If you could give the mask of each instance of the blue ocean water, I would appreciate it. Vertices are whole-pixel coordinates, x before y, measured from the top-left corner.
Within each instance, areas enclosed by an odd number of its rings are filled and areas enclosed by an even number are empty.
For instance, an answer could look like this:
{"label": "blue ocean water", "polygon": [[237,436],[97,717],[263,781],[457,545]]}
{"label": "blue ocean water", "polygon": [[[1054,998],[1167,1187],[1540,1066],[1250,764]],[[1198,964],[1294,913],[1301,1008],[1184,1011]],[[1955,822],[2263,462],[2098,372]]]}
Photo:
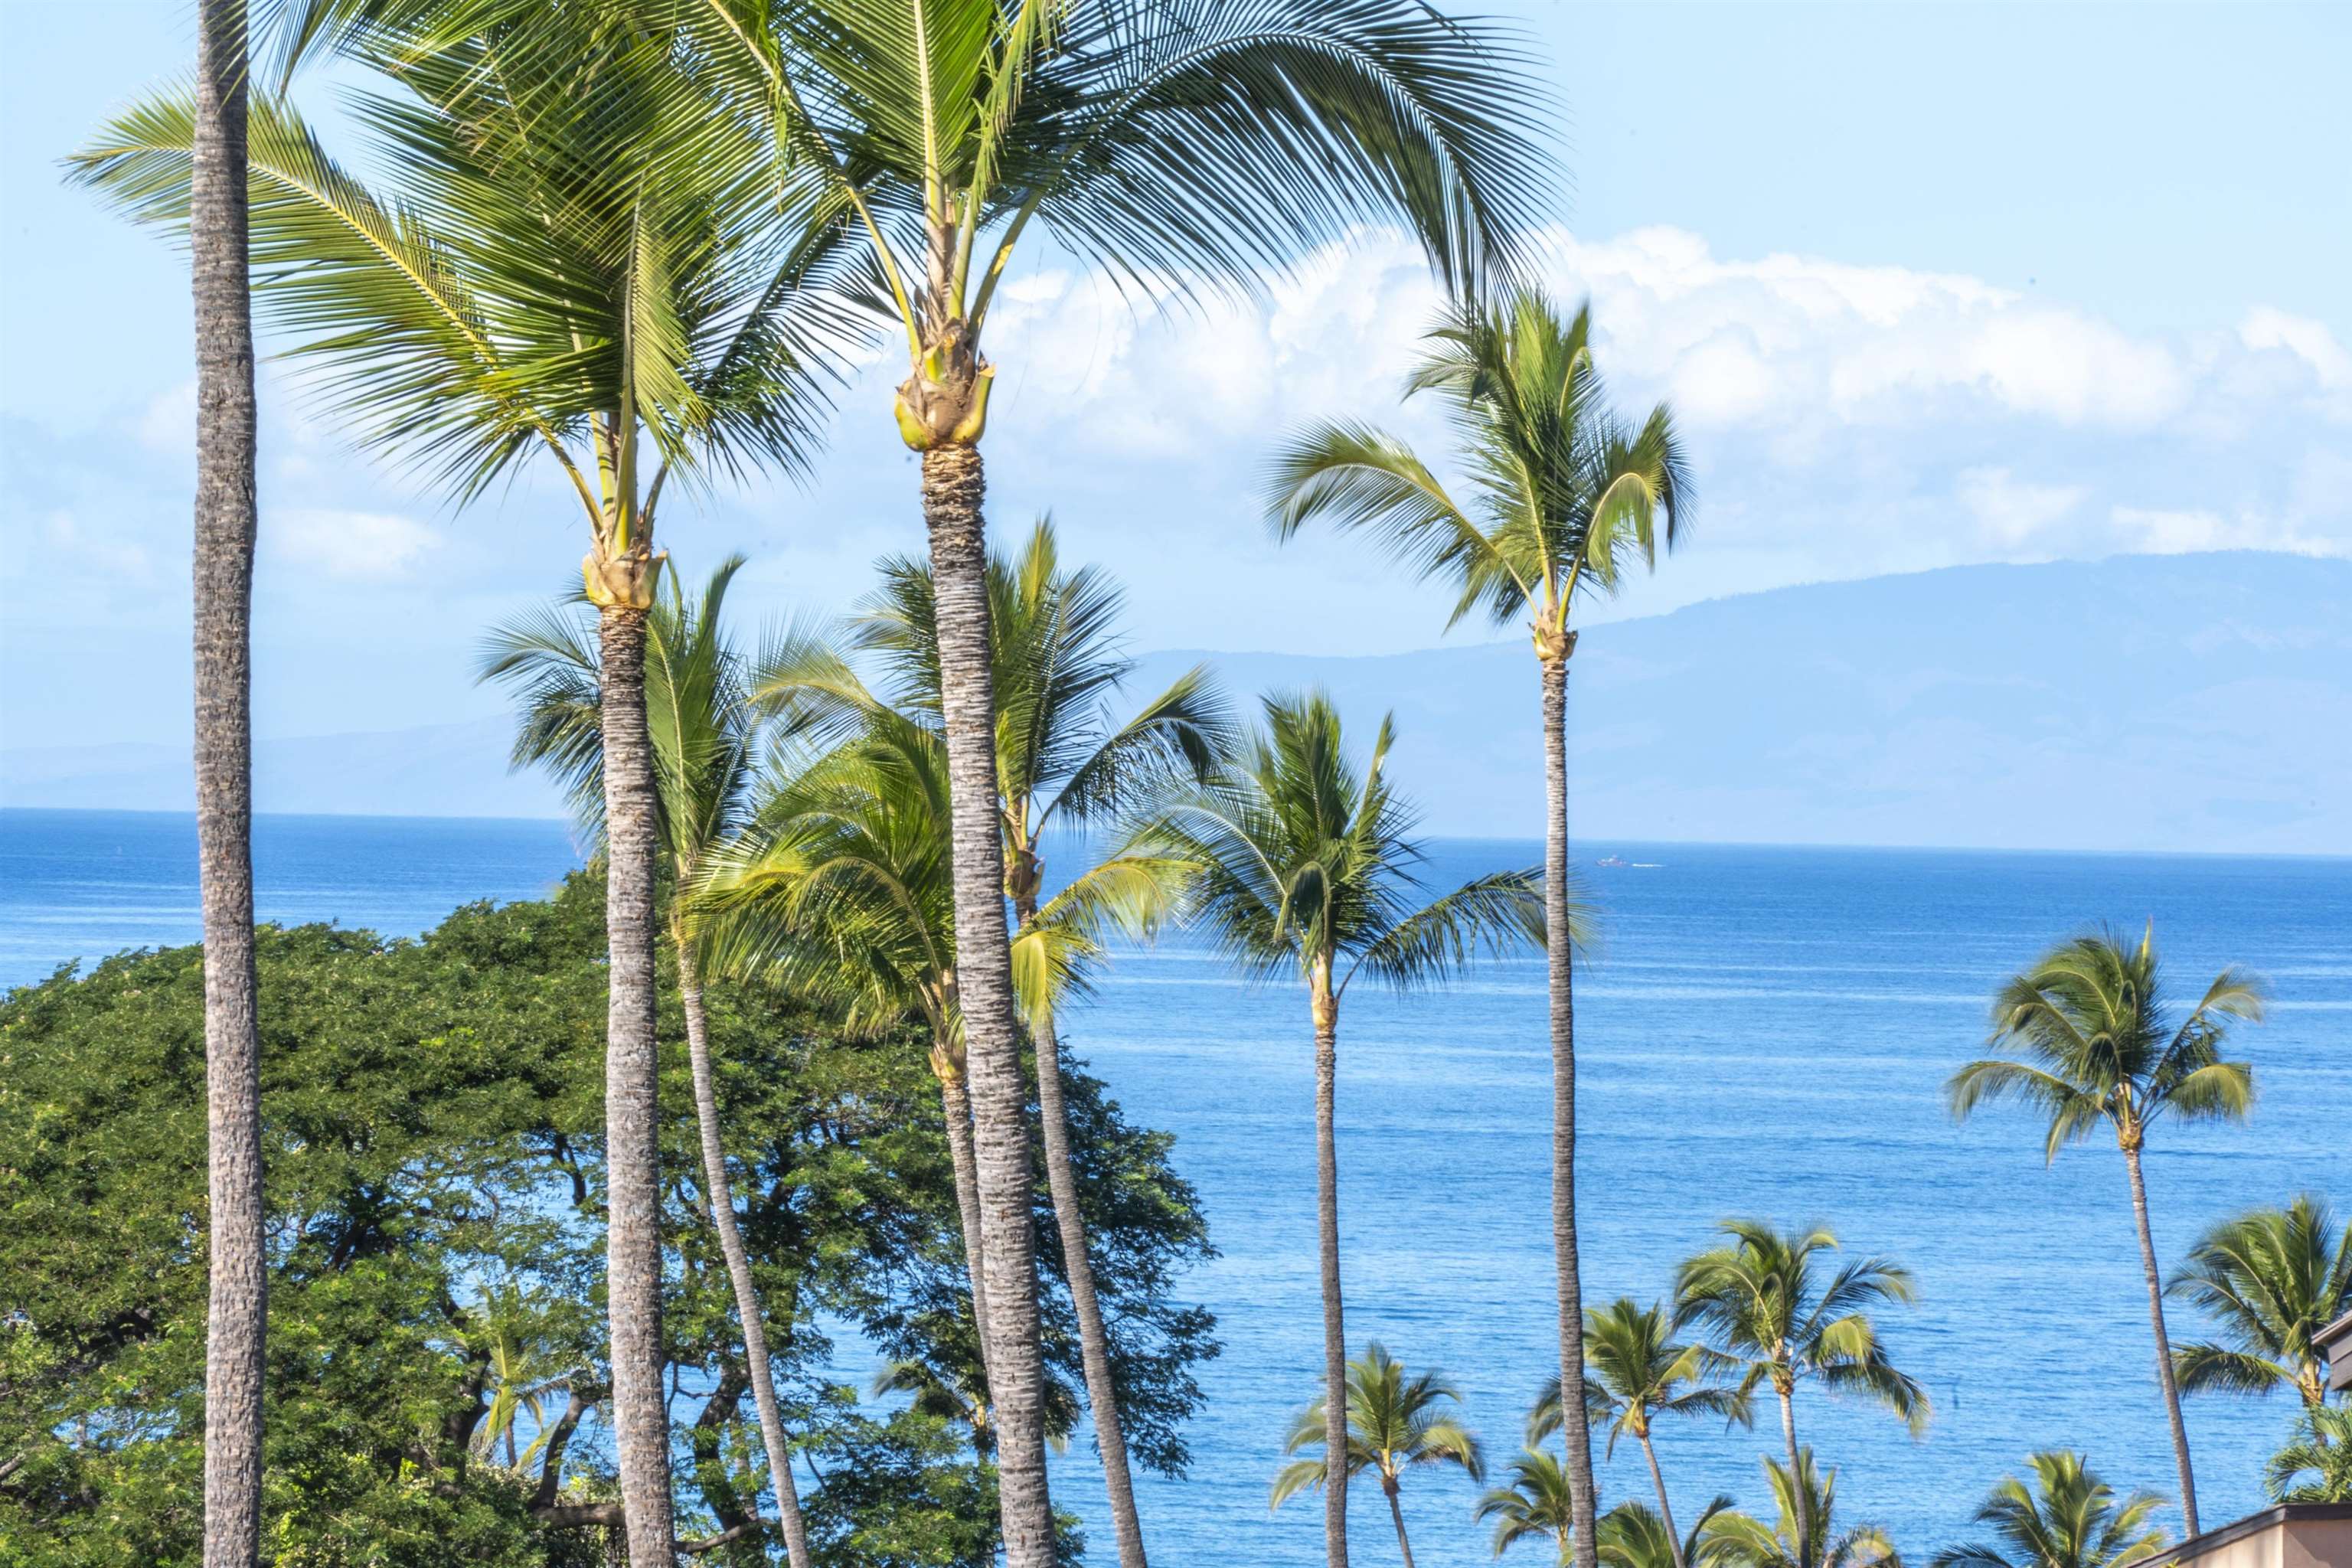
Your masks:
{"label": "blue ocean water", "polygon": [[[2039,1446],[2080,1447],[2118,1488],[2175,1491],[2124,1176],[2111,1142],[2074,1147],[2045,1169],[2031,1118],[1999,1109],[1956,1128],[1942,1110],[1942,1081],[1979,1047],[1990,989],[2053,942],[2097,921],[2154,922],[2178,994],[2234,962],[2267,974],[2276,996],[2269,1022],[2240,1035],[2263,1099],[2245,1127],[2159,1129],[2147,1160],[2157,1239],[2168,1268],[2208,1223],[2306,1188],[2352,1205],[2352,861],[1586,844],[1576,848],[1605,931],[1578,984],[1584,1279],[1589,1300],[1652,1296],[1727,1214],[1830,1224],[1853,1251],[1892,1255],[1916,1273],[1922,1301],[1883,1321],[1893,1355],[1930,1388],[1938,1411],[1924,1442],[1879,1412],[1800,1394],[1800,1432],[1839,1473],[1840,1521],[1877,1521],[1912,1554],[1959,1540],[1984,1489]],[[1182,938],[1124,957],[1064,1030],[1135,1118],[1177,1133],[1176,1162],[1200,1187],[1222,1257],[1186,1282],[1220,1317],[1225,1355],[1206,1368],[1192,1478],[1142,1487],[1154,1555],[1169,1565],[1319,1563],[1319,1508],[1303,1500],[1269,1513],[1265,1495],[1290,1416],[1314,1394],[1321,1349],[1314,1257],[1310,1045],[1303,997],[1293,986],[1246,986]],[[1341,1017],[1341,1185],[1349,1334],[1451,1374],[1497,1469],[1554,1352],[1548,1195],[1549,1075],[1540,963],[1495,964],[1447,992],[1403,999],[1351,992]],[[573,862],[565,831],[555,824],[264,818],[256,839],[262,913],[413,932],[463,900],[534,896]],[[0,984],[37,978],[63,960],[194,935],[194,831],[186,817],[0,811]],[[2259,1472],[2292,1415],[2285,1400],[2200,1398],[2188,1411],[2208,1527],[2260,1507]],[[1718,1490],[1769,1513],[1758,1453],[1778,1446],[1769,1416],[1756,1433],[1665,1426],[1659,1455],[1685,1519]],[[1486,1561],[1486,1533],[1468,1518],[1478,1488],[1454,1472],[1421,1471],[1407,1479],[1403,1505],[1423,1563]],[[1534,845],[1455,841],[1433,847],[1432,883],[1535,860]],[[1083,1439],[1056,1461],[1056,1500],[1085,1513],[1109,1559],[1099,1479]],[[1358,1556],[1390,1563],[1393,1538],[1375,1489],[1356,1491]],[[1602,1468],[1605,1499],[1650,1496],[1638,1453],[1623,1447]],[[2174,1310],[2176,1340],[2199,1332],[2193,1315]]]}

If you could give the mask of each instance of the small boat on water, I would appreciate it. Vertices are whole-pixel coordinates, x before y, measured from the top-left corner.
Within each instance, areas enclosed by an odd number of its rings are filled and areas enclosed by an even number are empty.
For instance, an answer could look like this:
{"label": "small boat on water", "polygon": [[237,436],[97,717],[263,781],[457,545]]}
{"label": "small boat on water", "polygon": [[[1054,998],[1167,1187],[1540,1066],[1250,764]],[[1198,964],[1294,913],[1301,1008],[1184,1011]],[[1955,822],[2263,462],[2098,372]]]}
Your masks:
{"label": "small boat on water", "polygon": [[1662,863],[1628,861],[1617,856],[1612,855],[1595,861],[1596,866],[1606,868],[1660,868]]}

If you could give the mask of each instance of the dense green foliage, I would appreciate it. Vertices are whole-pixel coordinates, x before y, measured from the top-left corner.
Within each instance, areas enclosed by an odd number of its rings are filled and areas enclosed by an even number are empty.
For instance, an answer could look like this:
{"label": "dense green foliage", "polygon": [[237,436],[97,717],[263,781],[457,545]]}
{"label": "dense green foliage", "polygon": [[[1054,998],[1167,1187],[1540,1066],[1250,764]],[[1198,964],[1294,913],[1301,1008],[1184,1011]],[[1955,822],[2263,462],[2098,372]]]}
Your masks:
{"label": "dense green foliage", "polygon": [[[278,1568],[583,1568],[603,1560],[602,1532],[562,1515],[615,1496],[602,1420],[602,887],[581,874],[548,902],[465,909],[417,942],[322,927],[264,931],[261,951],[272,1282],[265,1552]],[[9,994],[0,1016],[0,1559],[35,1568],[138,1568],[193,1561],[202,1379],[204,1121],[200,952],[194,948],[131,953]],[[947,1152],[922,1043],[900,1032],[856,1037],[772,994],[721,986],[709,998],[731,1156],[822,1560],[848,1568],[984,1563],[993,1546],[993,1481],[965,1428],[894,1403],[861,1405],[831,1370],[868,1354],[971,1377],[973,1348]],[[1094,1080],[1069,1075],[1074,1147],[1137,1456],[1166,1471],[1186,1460],[1179,1426],[1200,1398],[1190,1371],[1214,1350],[1208,1314],[1167,1300],[1175,1274],[1208,1250],[1191,1190],[1167,1165],[1168,1139],[1128,1125]],[[764,1479],[726,1279],[704,1217],[674,994],[665,992],[661,1025],[665,1096],[666,1315],[683,1538],[746,1527]],[[1049,1297],[1048,1363],[1068,1394],[1078,1376],[1075,1328],[1059,1289]],[[703,1561],[765,1561],[756,1525]]]}

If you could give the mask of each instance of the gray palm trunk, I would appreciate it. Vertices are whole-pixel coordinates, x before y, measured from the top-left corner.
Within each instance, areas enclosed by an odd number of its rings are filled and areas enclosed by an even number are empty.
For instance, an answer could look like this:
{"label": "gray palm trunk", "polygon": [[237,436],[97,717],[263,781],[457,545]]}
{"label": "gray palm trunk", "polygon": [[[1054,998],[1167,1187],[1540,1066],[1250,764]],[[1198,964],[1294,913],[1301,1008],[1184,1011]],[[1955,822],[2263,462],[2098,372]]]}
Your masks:
{"label": "gray palm trunk", "polygon": [[606,1056],[607,1277],[614,1426],[631,1568],[668,1568],[674,1559],[674,1527],[660,1328],[661,1247],[659,1228],[656,921],[656,788],[644,696],[645,611],[609,604],[600,611],[600,699],[607,854],[608,1029]]}
{"label": "gray palm trunk", "polygon": [[948,1141],[972,1302],[975,1330],[978,1336],[984,1373],[987,1357],[987,1296],[984,1264],[985,1251],[982,1232],[971,1104],[966,1080],[960,1075],[942,1075],[940,1079],[943,1119]]}
{"label": "gray palm trunk", "polygon": [[1051,1568],[1057,1552],[1045,1462],[1044,1384],[1032,1204],[1026,1084],[1014,1028],[998,782],[982,509],[984,473],[981,454],[970,446],[944,445],[922,453],[923,498],[935,586],[935,626],[949,771],[959,994],[965,1022],[987,1309],[982,1332],[993,1410],[1005,1568]]}
{"label": "gray palm trunk", "polygon": [[1666,1536],[1675,1568],[1687,1568],[1681,1537],[1676,1530],[1664,1482],[1650,1436],[1645,1428],[1639,1438],[1659,1500],[1660,1519]]}
{"label": "gray palm trunk", "polygon": [[[1792,1493],[1795,1494],[1799,1469],[1799,1450],[1793,1417],[1793,1394],[1791,1389],[1781,1387],[1776,1380],[1776,1391],[1780,1405]],[[1801,1495],[1797,1495],[1798,1506],[1793,1513],[1796,1568],[1810,1568],[1808,1509]]]}
{"label": "gray palm trunk", "polygon": [[701,1149],[712,1216],[731,1284],[745,1346],[747,1369],[776,1500],[779,1528],[784,1541],[790,1568],[811,1568],[812,1560],[773,1385],[766,1330],[733,1202],[730,1181],[725,1161],[700,977],[691,940],[681,937],[676,946]]}
{"label": "gray palm trunk", "polygon": [[2127,1171],[2140,1250],[2148,1293],[2150,1321],[2156,1350],[2158,1377],[2169,1424],[2181,1493],[2180,1501],[2186,1534],[2192,1538],[2200,1533],[2190,1456],[2162,1305],[2162,1288],[2152,1237],[2139,1148],[2127,1142],[2123,1150]]}
{"label": "gray palm trunk", "polygon": [[1575,1185],[1576,1099],[1573,1030],[1572,961],[1568,887],[1566,723],[1567,661],[1564,658],[1540,659],[1547,794],[1545,898],[1554,1097],[1552,1213],[1557,1272],[1562,1421],[1577,1568],[1596,1568],[1596,1505],[1583,1379],[1584,1353]]}
{"label": "gray palm trunk", "polygon": [[1316,1121],[1319,1266],[1325,1345],[1325,1523],[1328,1568],[1347,1568],[1348,1412],[1346,1344],[1341,1291],[1336,1135],[1336,1057],[1337,1005],[1324,983],[1318,982],[1313,997],[1316,1039]]}
{"label": "gray palm trunk", "polygon": [[1403,1568],[1415,1568],[1415,1561],[1411,1547],[1401,1509],[1400,1486],[1392,1479],[1383,1476],[1383,1489],[1392,1519],[1402,1555]]}
{"label": "gray palm trunk", "polygon": [[[1049,1184],[1070,1292],[1076,1311],[1088,1401],[1112,1514],[1121,1568],[1148,1568],[1108,1351],[1108,1341],[1093,1276],[1071,1154],[1058,1038],[1049,1016],[1040,1020],[1034,1033],[1041,1125]],[[1022,911],[1024,921],[1035,912],[1032,907]]]}
{"label": "gray palm trunk", "polygon": [[250,1568],[259,1556],[267,1289],[256,948],[251,853],[250,602],[257,530],[254,357],[248,283],[246,7],[241,0],[204,0],[199,19],[190,227],[198,409],[193,582],[194,756],[204,949],[209,1217],[205,1420],[204,1560],[206,1568]]}

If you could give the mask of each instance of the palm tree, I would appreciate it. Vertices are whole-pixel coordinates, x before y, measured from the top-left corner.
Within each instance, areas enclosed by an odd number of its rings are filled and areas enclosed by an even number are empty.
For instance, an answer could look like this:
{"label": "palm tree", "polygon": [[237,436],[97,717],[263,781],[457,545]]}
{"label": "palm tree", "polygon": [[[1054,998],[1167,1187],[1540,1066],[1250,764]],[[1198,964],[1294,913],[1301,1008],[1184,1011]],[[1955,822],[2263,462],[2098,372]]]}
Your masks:
{"label": "palm tree", "polygon": [[1700,1548],[1708,1562],[1722,1568],[1900,1568],[1900,1557],[1885,1531],[1874,1524],[1859,1524],[1840,1534],[1834,1533],[1835,1469],[1820,1476],[1809,1447],[1786,1466],[1766,1456],[1762,1460],[1778,1508],[1776,1522],[1770,1527],[1741,1512],[1723,1512],[1710,1521]]}
{"label": "palm tree", "polygon": [[[743,830],[758,725],[745,690],[743,663],[723,621],[726,594],[745,559],[734,554],[714,570],[695,604],[687,603],[673,567],[646,619],[645,700],[656,796],[658,838],[676,888],[690,887],[711,853]],[[564,784],[584,828],[602,838],[604,800],[600,644],[577,616],[544,612],[501,626],[486,643],[478,678],[514,687],[524,703],[512,763],[546,769]],[[766,1328],[735,1209],[724,1151],[703,991],[700,936],[685,900],[672,896],[669,930],[685,1021],[709,1205],[734,1294],[754,1402],[776,1498],[780,1528],[793,1568],[808,1568],[811,1560],[772,1374]]]}
{"label": "palm tree", "polygon": [[[1099,568],[1064,569],[1051,520],[1041,519],[1016,556],[992,553],[987,574],[1007,897],[1013,907],[1016,952],[1024,936],[1069,930],[1081,913],[1112,914],[1129,930],[1147,926],[1166,909],[1181,868],[1145,868],[1129,861],[1092,868],[1056,900],[1057,920],[1041,920],[1045,840],[1050,829],[1129,818],[1168,778],[1204,779],[1229,745],[1230,720],[1202,666],[1186,673],[1117,723],[1108,704],[1134,667],[1116,643],[1123,594]],[[1062,953],[1062,963],[1025,974],[1016,960],[1015,989],[1035,1046],[1042,1140],[1066,1273],[1077,1321],[1087,1394],[1122,1563],[1142,1563],[1144,1552],[1105,1327],[1089,1260],[1071,1152],[1052,1000],[1075,978],[1067,970],[1077,946],[1029,942],[1026,952]],[[930,563],[902,557],[883,563],[884,584],[856,625],[856,642],[886,661],[903,710],[932,728],[941,723],[942,694]],[[762,700],[806,708],[822,703],[864,713],[877,705],[838,658],[821,656],[811,668],[769,670]]]}
{"label": "palm tree", "polygon": [[1499,309],[1459,304],[1437,329],[1408,390],[1435,392],[1448,406],[1472,488],[1467,505],[1456,500],[1405,442],[1363,425],[1320,424],[1301,434],[1275,458],[1266,497],[1272,521],[1285,538],[1316,519],[1369,532],[1424,577],[1441,578],[1457,592],[1450,626],[1480,610],[1500,624],[1526,616],[1540,673],[1547,796],[1545,886],[1549,931],[1549,1020],[1554,1074],[1553,1212],[1561,1381],[1567,1389],[1566,1446],[1577,1494],[1580,1568],[1593,1568],[1594,1488],[1582,1394],[1581,1300],[1575,1207],[1575,1067],[1567,833],[1566,709],[1568,662],[1578,639],[1570,620],[1580,595],[1612,595],[1635,561],[1653,563],[1661,512],[1666,546],[1674,546],[1691,505],[1685,458],[1663,403],[1635,427],[1609,408],[1591,355],[1589,307],[1564,323],[1546,298],[1528,290]]}
{"label": "palm tree", "polygon": [[[365,163],[384,179],[373,191],[334,160],[289,100],[257,96],[246,163],[260,298],[329,407],[363,444],[425,474],[460,506],[542,458],[580,508],[591,540],[583,582],[598,607],[610,959],[606,1100],[613,1409],[630,1555],[639,1568],[667,1563],[674,1542],[661,1346],[655,1036],[658,789],[643,694],[646,627],[659,564],[653,535],[663,493],[708,471],[799,466],[814,445],[812,358],[833,305],[805,284],[833,253],[798,184],[778,184],[757,128],[728,111],[715,84],[676,69],[665,41],[595,6],[539,6],[428,49],[376,30],[355,34],[351,47],[390,87],[360,90],[351,118],[377,134]],[[197,107],[182,92],[154,98],[114,120],[75,160],[79,174],[140,220],[177,224],[188,214]]]}
{"label": "palm tree", "polygon": [[1976,1522],[1990,1526],[2002,1544],[1971,1543],[1939,1551],[1931,1561],[1932,1568],[2123,1568],[2158,1554],[2165,1546],[2165,1533],[2147,1522],[2164,1500],[2152,1492],[2137,1491],[2118,1505],[2109,1486],[2074,1451],[2047,1450],[2028,1456],[2034,1485],[2011,1476],[1996,1485],[1973,1517]]}
{"label": "palm tree", "polygon": [[[868,1394],[877,1398],[893,1394],[908,1394],[911,1410],[943,1422],[970,1427],[976,1459],[984,1465],[992,1450],[991,1415],[984,1390],[971,1386],[951,1371],[917,1358],[887,1363],[868,1384]],[[1049,1400],[1048,1445],[1055,1452],[1064,1451],[1072,1412],[1066,1403]]]}
{"label": "palm tree", "polygon": [[1676,1537],[1668,1520],[1636,1500],[1619,1504],[1600,1519],[1597,1529],[1596,1554],[1606,1568],[1683,1568],[1686,1564],[1710,1564],[1720,1552],[1706,1538],[1712,1521],[1733,1508],[1731,1497],[1720,1494],[1709,1500],[1686,1535]]}
{"label": "palm tree", "polygon": [[2306,1408],[2324,1405],[2327,1390],[2327,1357],[2315,1342],[2318,1331],[2352,1309],[2352,1224],[2339,1229],[2325,1199],[2303,1193],[2283,1208],[2255,1209],[2209,1229],[2190,1250],[2187,1265],[2168,1285],[2166,1294],[2194,1301],[2217,1321],[2229,1344],[2200,1342],[2181,1346],[2174,1355],[2175,1376],[2184,1394],[2209,1390],[2262,1394],[2281,1384],[2295,1389]]}
{"label": "palm tree", "polygon": [[[987,1294],[956,964],[944,750],[927,563],[901,558],[883,563],[884,584],[856,627],[857,643],[882,654],[897,677],[896,707],[870,690],[842,651],[823,637],[793,636],[769,651],[752,682],[754,701],[811,742],[845,733],[853,742],[806,775],[814,787],[779,787],[760,839],[704,880],[698,900],[714,910],[767,908],[782,918],[740,935],[735,945],[749,963],[772,963],[793,952],[853,952],[854,962],[801,963],[803,983],[822,989],[845,980],[877,1021],[897,1010],[920,1011],[931,1025],[965,1226],[977,1322],[985,1322]],[[1203,770],[1221,751],[1225,721],[1201,669],[1187,674],[1116,731],[1101,732],[1099,704],[1129,666],[1105,649],[1119,595],[1098,573],[1060,573],[1051,530],[1043,524],[1020,559],[991,563],[999,685],[1014,695],[1000,728],[1001,774],[1031,786],[1006,807],[1008,876],[1022,924],[1013,948],[1017,994],[1039,1039],[1040,1062],[1058,1060],[1051,1019],[1055,1001],[1086,980],[1110,930],[1146,934],[1173,911],[1188,869],[1171,861],[1116,855],[1087,870],[1041,903],[1038,837],[1052,819],[1097,816],[1126,807],[1168,765]],[[1109,1345],[1086,1252],[1059,1072],[1039,1079],[1050,1185],[1080,1327],[1082,1359],[1119,1527],[1139,1537],[1111,1374]],[[843,862],[812,900],[806,827],[841,856],[840,829],[852,822],[866,827],[850,858],[864,869],[853,879]],[[846,946],[823,928],[846,920],[863,934]]]}
{"label": "palm tree", "polygon": [[[1889,1361],[1867,1309],[1876,1305],[1913,1302],[1916,1291],[1909,1272],[1888,1258],[1871,1257],[1846,1263],[1825,1279],[1817,1272],[1816,1258],[1840,1246],[1827,1227],[1783,1233],[1763,1220],[1732,1219],[1717,1227],[1731,1242],[1687,1259],[1678,1269],[1675,1285],[1679,1316],[1712,1332],[1719,1353],[1743,1366],[1742,1394],[1769,1380],[1780,1403],[1789,1468],[1773,1474],[1811,1485],[1810,1452],[1798,1445],[1793,1410],[1794,1389],[1804,1380],[1881,1405],[1906,1421],[1916,1437],[1932,1414],[1927,1392]],[[1811,1512],[1783,1507],[1797,1568],[1828,1568],[1812,1562]]]}
{"label": "palm tree", "polygon": [[[1389,1504],[1405,1568],[1415,1568],[1401,1506],[1401,1481],[1405,1471],[1417,1466],[1454,1464],[1475,1479],[1483,1479],[1483,1461],[1477,1438],[1439,1406],[1459,1404],[1459,1392],[1439,1373],[1428,1371],[1412,1377],[1375,1341],[1362,1357],[1349,1363],[1344,1422],[1346,1473],[1375,1472]],[[1295,1459],[1277,1475],[1270,1503],[1275,1507],[1300,1490],[1328,1487],[1331,1425],[1325,1399],[1319,1398],[1298,1416],[1285,1445],[1286,1454],[1322,1447],[1322,1457]]]}
{"label": "palm tree", "polygon": [[1493,1552],[1497,1558],[1521,1541],[1549,1538],[1554,1542],[1556,1563],[1564,1565],[1571,1562],[1574,1538],[1573,1504],[1567,1472],[1560,1461],[1540,1447],[1528,1447],[1510,1462],[1511,1482],[1484,1493],[1475,1506],[1473,1518],[1481,1521],[1496,1519]]}
{"label": "palm tree", "polygon": [[[506,1468],[518,1470],[534,1459],[549,1438],[545,1395],[572,1383],[580,1370],[569,1362],[550,1356],[551,1341],[534,1331],[532,1317],[539,1304],[523,1287],[506,1284],[486,1288],[478,1313],[480,1349],[487,1356],[492,1391],[490,1402],[471,1436],[471,1450],[484,1458],[493,1457],[502,1443]],[[529,1445],[519,1449],[516,1426],[527,1415],[538,1434]]]}
{"label": "palm tree", "polygon": [[[1315,1039],[1318,1226],[1326,1361],[1327,1452],[1344,1449],[1347,1372],[1340,1277],[1336,1139],[1336,1061],[1339,1010],[1348,987],[1359,973],[1400,991],[1437,984],[1484,953],[1499,954],[1544,938],[1544,913],[1533,873],[1517,870],[1481,877],[1424,904],[1414,870],[1423,853],[1409,837],[1412,814],[1385,776],[1393,721],[1383,719],[1367,765],[1360,769],[1346,754],[1339,715],[1325,695],[1312,693],[1264,699],[1265,725],[1242,744],[1228,775],[1213,786],[1176,793],[1159,818],[1138,832],[1134,847],[1199,868],[1193,907],[1230,962],[1255,978],[1295,973],[1305,983]],[[1327,1556],[1335,1566],[1345,1562],[1345,1471],[1326,1485]]]}
{"label": "palm tree", "polygon": [[[1642,1309],[1627,1297],[1587,1312],[1583,1345],[1590,1376],[1583,1383],[1590,1418],[1609,1423],[1608,1456],[1621,1436],[1632,1435],[1642,1447],[1659,1500],[1658,1517],[1671,1568],[1689,1568],[1651,1438],[1656,1415],[1721,1415],[1728,1422],[1748,1425],[1753,1420],[1745,1391],[1701,1384],[1712,1358],[1705,1346],[1675,1342],[1677,1321],[1662,1302]],[[1528,1442],[1538,1446],[1561,1428],[1560,1384],[1553,1379],[1543,1390],[1528,1420]]]}
{"label": "palm tree", "polygon": [[[1142,291],[1257,291],[1270,272],[1368,216],[1405,216],[1448,281],[1472,281],[1534,210],[1545,182],[1519,121],[1539,100],[1524,60],[1486,28],[1449,19],[1416,0],[919,0],[913,5],[840,0],[782,7],[759,0],[709,0],[686,9],[706,59],[737,78],[739,100],[771,107],[776,153],[793,171],[814,171],[863,240],[910,358],[894,410],[900,437],[919,457],[955,799],[956,889],[992,1300],[988,1329],[999,1416],[1001,1499],[1008,1568],[1044,1568],[1055,1552],[1039,1411],[1043,1378],[1029,1210],[1025,1101],[1014,1024],[994,746],[981,450],[993,373],[982,342],[996,289],[1034,224],[1067,254]],[[1122,1568],[1141,1568],[1139,1542],[1122,1538]]]}
{"label": "palm tree", "polygon": [[[746,832],[707,858],[692,889],[692,901],[711,926],[712,956],[730,973],[778,973],[799,994],[835,1000],[855,1027],[884,1028],[911,1013],[920,1018],[930,1040],[929,1063],[939,1082],[982,1361],[986,1365],[990,1300],[982,1263],[979,1174],[974,1154],[963,1016],[960,1007],[949,853],[947,761],[936,735],[878,705],[856,736],[810,760],[786,752],[764,779]],[[762,689],[772,684],[765,664],[754,682]],[[804,666],[810,656],[797,650],[782,656]]]}
{"label": "palm tree", "polygon": [[1981,1059],[1966,1064],[1948,1083],[1948,1096],[1955,1118],[1963,1121],[1982,1102],[2004,1098],[2020,1100],[2048,1113],[2045,1161],[2105,1121],[2112,1128],[2126,1169],[2144,1270],[2159,1382],[2171,1430],[2187,1535],[2200,1533],[2192,1468],[2163,1312],[2162,1292],[2141,1164],[2141,1152],[2150,1127],[2168,1114],[2182,1121],[2242,1120],[2254,1099],[2252,1068],[2221,1058],[2230,1020],[2260,1021],[2264,1006],[2261,982],[2237,968],[2224,969],[2176,1027],[2162,995],[2151,921],[2136,947],[2110,931],[2065,942],[2003,985],[1993,1001],[1991,1046],[2014,1046],[2027,1059]]}
{"label": "palm tree", "polygon": [[[2265,1469],[2265,1489],[2279,1503],[2352,1503],[2352,1405],[2305,1406],[2295,1424],[2293,1439],[2272,1458]],[[2300,1479],[2307,1472],[2314,1479]]]}

